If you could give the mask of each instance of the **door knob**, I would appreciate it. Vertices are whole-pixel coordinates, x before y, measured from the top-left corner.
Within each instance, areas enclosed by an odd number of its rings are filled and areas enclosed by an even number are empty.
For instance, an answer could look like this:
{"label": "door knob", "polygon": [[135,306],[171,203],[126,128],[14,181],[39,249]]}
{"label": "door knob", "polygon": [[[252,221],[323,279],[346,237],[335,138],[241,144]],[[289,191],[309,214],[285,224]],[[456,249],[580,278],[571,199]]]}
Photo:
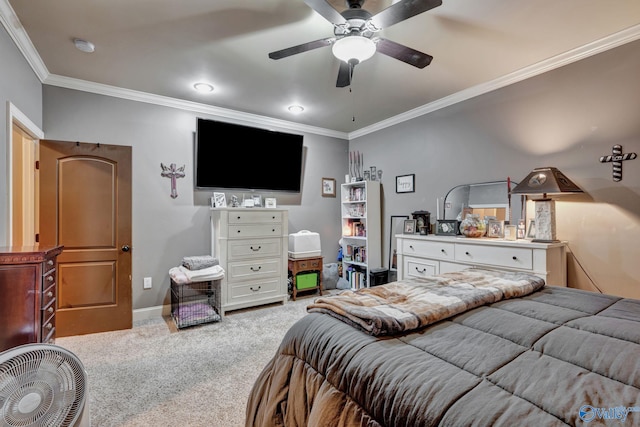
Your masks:
{"label": "door knob", "polygon": [[121,249],[122,249],[123,252],[129,252],[130,248],[129,246],[125,244],[126,245],[123,245]]}

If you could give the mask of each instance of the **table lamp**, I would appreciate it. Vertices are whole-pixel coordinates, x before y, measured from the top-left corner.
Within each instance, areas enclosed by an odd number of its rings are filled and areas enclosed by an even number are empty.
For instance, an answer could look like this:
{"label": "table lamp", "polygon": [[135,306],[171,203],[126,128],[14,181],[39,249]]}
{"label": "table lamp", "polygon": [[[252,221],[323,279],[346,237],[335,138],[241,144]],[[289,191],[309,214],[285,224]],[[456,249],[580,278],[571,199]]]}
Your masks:
{"label": "table lamp", "polygon": [[580,188],[555,167],[544,167],[535,169],[518,184],[511,192],[511,194],[517,194],[535,196],[541,196],[541,198],[532,198],[535,203],[535,237],[534,242],[544,242],[546,243],[557,242],[556,235],[555,206],[555,201],[548,197],[548,195],[554,195],[572,193],[579,193],[583,192]]}

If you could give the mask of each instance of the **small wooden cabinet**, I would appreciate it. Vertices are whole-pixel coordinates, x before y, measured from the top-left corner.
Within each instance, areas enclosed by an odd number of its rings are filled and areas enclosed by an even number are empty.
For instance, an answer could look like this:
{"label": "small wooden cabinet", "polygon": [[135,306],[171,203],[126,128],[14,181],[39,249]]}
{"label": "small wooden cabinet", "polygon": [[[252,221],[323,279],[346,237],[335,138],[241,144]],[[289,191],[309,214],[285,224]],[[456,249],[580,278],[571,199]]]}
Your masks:
{"label": "small wooden cabinet", "polygon": [[62,252],[63,246],[36,246],[32,247],[0,247],[0,316],[0,352],[19,345],[31,343],[53,343],[55,339],[56,283],[57,256]]}
{"label": "small wooden cabinet", "polygon": [[566,244],[562,242],[552,243],[539,243],[526,240],[509,241],[504,239],[443,236],[397,235],[398,259],[398,280],[413,276],[420,277],[458,271],[474,266],[511,271],[521,271],[531,273],[543,278],[548,285],[567,286]]}
{"label": "small wooden cabinet", "polygon": [[[310,257],[308,258],[288,258],[288,269],[292,277],[292,298],[294,302],[296,300],[297,292],[302,291],[318,290],[320,295],[322,296],[322,281],[323,261],[322,257]],[[316,272],[318,275],[317,287],[302,289],[297,289],[297,275],[300,273],[305,273],[308,272]]]}

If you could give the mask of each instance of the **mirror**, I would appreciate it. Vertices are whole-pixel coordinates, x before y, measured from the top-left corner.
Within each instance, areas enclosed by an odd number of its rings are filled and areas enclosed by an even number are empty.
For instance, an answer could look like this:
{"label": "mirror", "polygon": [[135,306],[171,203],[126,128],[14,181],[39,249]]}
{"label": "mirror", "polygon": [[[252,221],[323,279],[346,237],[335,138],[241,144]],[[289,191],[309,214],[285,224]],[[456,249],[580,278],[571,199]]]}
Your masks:
{"label": "mirror", "polygon": [[390,237],[389,260],[389,276],[388,278],[389,282],[396,280],[397,270],[397,255],[396,240],[395,235],[402,234],[404,225],[404,220],[409,219],[409,215],[392,215],[390,225]]}
{"label": "mirror", "polygon": [[[519,219],[524,218],[523,210],[523,196],[517,195],[509,196],[508,181],[498,181],[460,185],[453,188],[447,193],[442,204],[442,215],[441,219],[458,219],[458,215],[463,220],[462,213],[463,209],[467,209],[467,212],[477,214],[482,218],[486,216],[494,216],[499,220],[509,221],[512,224],[517,224]],[[517,182],[510,181],[510,188],[513,189],[517,184]]]}

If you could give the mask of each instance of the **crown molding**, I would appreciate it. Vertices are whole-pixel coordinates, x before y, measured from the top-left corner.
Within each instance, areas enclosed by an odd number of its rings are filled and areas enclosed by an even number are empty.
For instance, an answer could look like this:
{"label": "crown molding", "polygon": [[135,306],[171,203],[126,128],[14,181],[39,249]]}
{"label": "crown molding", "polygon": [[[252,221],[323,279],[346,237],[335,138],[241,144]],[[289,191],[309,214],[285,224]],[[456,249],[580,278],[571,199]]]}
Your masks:
{"label": "crown molding", "polygon": [[23,27],[13,9],[7,0],[0,0],[0,21],[14,42],[41,82],[49,75],[49,71],[42,60]]}
{"label": "crown molding", "polygon": [[507,86],[547,72],[636,40],[640,39],[640,24],[639,24],[583,46],[555,56],[501,77],[469,88],[387,119],[348,134],[348,139],[351,140],[418,117],[469,99]]}
{"label": "crown molding", "polygon": [[146,103],[216,116],[239,122],[247,122],[254,126],[258,125],[267,128],[277,127],[295,131],[315,134],[343,139],[347,139],[347,133],[302,124],[238,111],[185,100],[128,89],[53,74],[49,74],[42,83],[48,85],[71,89],[134,101]]}

